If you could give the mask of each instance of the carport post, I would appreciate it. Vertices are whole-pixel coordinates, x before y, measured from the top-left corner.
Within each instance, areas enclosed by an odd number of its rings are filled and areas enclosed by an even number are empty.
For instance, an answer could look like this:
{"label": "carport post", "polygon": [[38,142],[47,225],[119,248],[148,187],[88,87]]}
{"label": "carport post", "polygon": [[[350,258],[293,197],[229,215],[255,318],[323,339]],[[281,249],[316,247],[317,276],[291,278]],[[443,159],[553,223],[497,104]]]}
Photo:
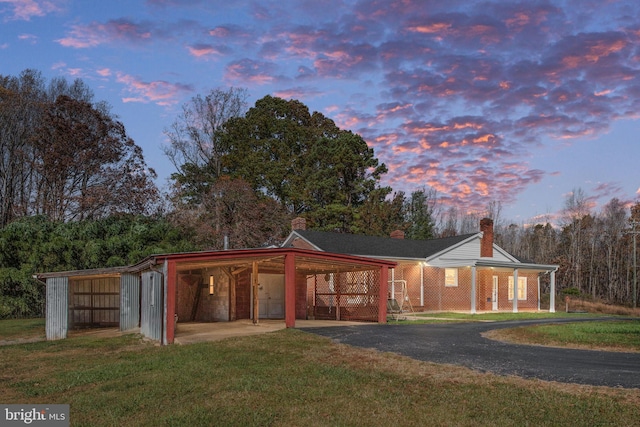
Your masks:
{"label": "carport post", "polygon": [[555,311],[555,274],[556,270],[554,270],[550,272],[550,301],[549,312],[554,313]]}
{"label": "carport post", "polygon": [[286,254],[284,262],[285,278],[285,324],[287,328],[291,328],[295,327],[296,309],[296,294],[295,289],[296,285],[295,262],[295,254]]}
{"label": "carport post", "polygon": [[380,270],[380,277],[379,296],[378,319],[378,323],[387,323],[387,310],[388,288],[388,266],[382,266]]}
{"label": "carport post", "polygon": [[165,322],[165,333],[166,341],[162,344],[173,344],[175,335],[175,325],[176,303],[177,270],[175,261],[165,261],[167,271],[164,279],[166,292],[165,305],[165,311],[166,315]]}

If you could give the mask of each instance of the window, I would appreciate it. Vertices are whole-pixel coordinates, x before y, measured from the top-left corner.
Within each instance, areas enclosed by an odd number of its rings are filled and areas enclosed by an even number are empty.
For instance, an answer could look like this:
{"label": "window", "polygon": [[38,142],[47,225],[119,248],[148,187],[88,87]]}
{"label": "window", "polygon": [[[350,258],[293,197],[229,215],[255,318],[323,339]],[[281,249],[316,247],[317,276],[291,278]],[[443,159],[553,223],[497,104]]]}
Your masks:
{"label": "window", "polygon": [[448,287],[457,287],[458,285],[458,269],[452,268],[446,268],[445,271],[445,286]]}
{"label": "window", "polygon": [[[527,300],[527,277],[518,277],[518,286],[517,290],[518,296],[518,300]],[[508,299],[513,301],[513,289],[514,281],[513,276],[509,276],[508,287]]]}
{"label": "window", "polygon": [[215,291],[215,284],[214,277],[215,276],[211,275],[209,277],[209,295],[214,295]]}

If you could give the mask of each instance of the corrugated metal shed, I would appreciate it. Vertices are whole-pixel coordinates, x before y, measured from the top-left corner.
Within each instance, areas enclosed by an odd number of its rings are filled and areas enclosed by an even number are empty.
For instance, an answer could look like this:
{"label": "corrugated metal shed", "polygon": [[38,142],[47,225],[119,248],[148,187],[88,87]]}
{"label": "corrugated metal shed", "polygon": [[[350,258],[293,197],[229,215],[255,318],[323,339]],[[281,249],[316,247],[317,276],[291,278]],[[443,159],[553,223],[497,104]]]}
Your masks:
{"label": "corrugated metal shed", "polygon": [[136,328],[139,326],[140,313],[140,277],[136,274],[122,274],[120,281],[120,330],[124,331]]}
{"label": "corrugated metal shed", "polygon": [[69,282],[68,277],[53,277],[47,279],[46,286],[46,338],[49,340],[63,339],[67,337],[68,327]]}
{"label": "corrugated metal shed", "polygon": [[163,333],[162,329],[164,308],[163,305],[163,294],[164,290],[163,281],[163,275],[155,271],[142,272],[140,331],[141,334],[153,340],[161,340]]}

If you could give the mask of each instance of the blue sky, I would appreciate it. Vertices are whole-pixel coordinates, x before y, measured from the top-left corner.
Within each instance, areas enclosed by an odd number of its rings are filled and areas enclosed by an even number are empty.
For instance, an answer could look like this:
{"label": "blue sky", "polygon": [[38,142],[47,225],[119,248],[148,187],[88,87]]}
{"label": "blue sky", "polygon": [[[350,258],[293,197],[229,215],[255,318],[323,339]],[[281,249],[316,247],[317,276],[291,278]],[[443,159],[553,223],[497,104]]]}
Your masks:
{"label": "blue sky", "polygon": [[248,89],[250,105],[267,94],[297,99],[334,120],[339,126],[361,134],[390,171],[382,183],[409,193],[424,186],[435,188],[442,206],[456,205],[464,210],[481,211],[492,201],[502,201],[504,218],[526,223],[540,216],[554,217],[562,207],[566,194],[575,188],[582,188],[596,210],[615,197],[631,204],[640,198],[640,121],[640,4],[637,0],[511,1],[426,0],[416,1],[279,0],[247,1],[163,0],[132,1],[0,0],[0,75],[17,75],[26,68],[39,69],[45,77],[81,78],[94,90],[96,99],[108,101],[159,176],[160,187],[174,169],[161,152],[166,140],[162,131],[172,123],[184,102],[213,88],[241,87]]}

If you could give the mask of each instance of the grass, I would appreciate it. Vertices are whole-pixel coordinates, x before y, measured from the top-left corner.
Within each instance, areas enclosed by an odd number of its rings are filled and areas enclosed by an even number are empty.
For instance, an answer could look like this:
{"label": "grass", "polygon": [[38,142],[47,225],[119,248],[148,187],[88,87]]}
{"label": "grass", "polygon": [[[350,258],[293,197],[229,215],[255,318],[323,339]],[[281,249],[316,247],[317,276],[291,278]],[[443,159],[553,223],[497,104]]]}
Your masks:
{"label": "grass", "polygon": [[428,318],[433,321],[449,321],[448,319],[460,321],[501,321],[520,320],[539,319],[560,318],[583,317],[594,317],[603,316],[603,314],[590,314],[586,313],[582,314],[559,312],[552,313],[546,312],[520,312],[516,313],[508,312],[484,313],[474,314],[451,312],[441,312],[437,313],[418,313],[414,316]]}
{"label": "grass", "polygon": [[486,335],[492,338],[513,342],[544,345],[561,346],[577,348],[594,349],[614,351],[629,351],[640,352],[640,320],[629,320],[625,321],[617,321],[572,323],[560,325],[543,325],[497,330],[491,331]]}
{"label": "grass", "polygon": [[37,318],[33,319],[16,319],[0,320],[0,341],[22,339],[41,338],[45,337],[45,318]]}
{"label": "grass", "polygon": [[421,362],[395,355],[336,344],[325,338],[290,329],[267,334],[192,345],[159,347],[144,341],[136,334],[109,339],[84,336],[59,341],[0,346],[0,393],[3,403],[67,403],[71,405],[71,421],[74,426],[126,425],[173,426],[215,425],[238,426],[386,426],[390,424],[448,426],[498,425],[503,426],[538,425],[637,425],[640,391],[550,383],[474,372],[465,368]]}

